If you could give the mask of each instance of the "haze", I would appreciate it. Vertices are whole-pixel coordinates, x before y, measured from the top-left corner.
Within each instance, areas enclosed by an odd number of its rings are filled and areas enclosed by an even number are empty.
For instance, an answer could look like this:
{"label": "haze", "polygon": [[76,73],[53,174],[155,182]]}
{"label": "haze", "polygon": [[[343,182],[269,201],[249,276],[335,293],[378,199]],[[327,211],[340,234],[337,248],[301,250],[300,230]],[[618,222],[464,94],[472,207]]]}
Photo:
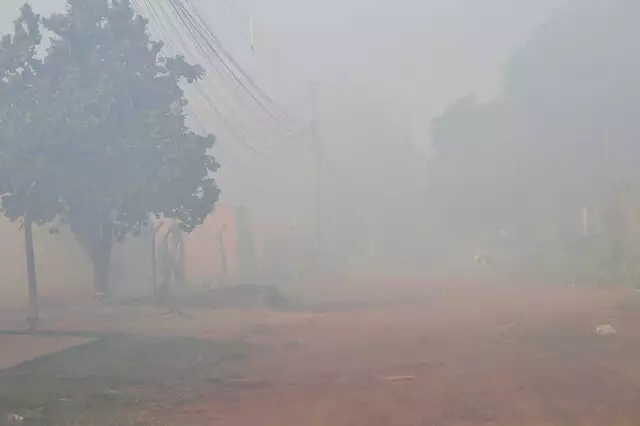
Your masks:
{"label": "haze", "polygon": [[640,417],[640,126],[640,0],[28,0],[0,0],[0,69],[0,425],[161,425],[288,426],[635,425]]}
{"label": "haze", "polygon": [[[400,143],[409,145],[409,156],[422,164],[428,155],[430,121],[455,100],[472,92],[486,99],[499,90],[505,62],[511,49],[524,42],[536,27],[550,17],[566,0],[545,0],[514,3],[506,0],[470,1],[308,1],[275,0],[269,2],[217,0],[200,3],[223,40],[251,71],[253,77],[304,126],[310,115],[309,84],[313,82],[317,87],[319,128],[328,158],[341,167],[336,172],[354,179],[367,180],[364,174],[349,169],[358,167],[354,155],[362,155],[362,148],[368,156],[382,160]],[[313,173],[304,173],[311,167],[308,138],[299,135],[290,143],[264,141],[269,135],[254,134],[250,144],[269,157],[268,164],[228,135],[208,112],[199,112],[200,121],[207,122],[207,130],[217,135],[224,151],[217,154],[223,166],[218,176],[225,201],[252,206],[255,215],[268,204],[280,220],[286,214],[288,222],[299,216],[312,214],[311,200],[303,201],[313,183]],[[0,28],[8,30],[20,0],[4,0],[0,6]],[[63,0],[33,0],[34,9],[43,14],[62,10]],[[381,130],[366,129],[369,123],[355,120],[368,114],[388,116]],[[248,14],[254,15],[256,51],[254,56],[248,55]],[[331,172],[327,172],[326,193],[337,192]],[[307,206],[274,206],[285,197]],[[359,145],[380,146],[379,150],[355,147]]]}

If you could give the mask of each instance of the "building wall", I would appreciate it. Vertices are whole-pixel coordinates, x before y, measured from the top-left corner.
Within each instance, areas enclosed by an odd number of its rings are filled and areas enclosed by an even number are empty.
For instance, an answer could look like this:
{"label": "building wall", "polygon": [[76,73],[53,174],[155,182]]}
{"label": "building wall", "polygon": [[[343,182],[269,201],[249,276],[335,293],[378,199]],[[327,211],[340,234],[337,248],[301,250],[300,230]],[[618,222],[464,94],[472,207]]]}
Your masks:
{"label": "building wall", "polygon": [[[69,231],[62,227],[58,234],[51,234],[48,227],[35,227],[34,234],[36,269],[41,303],[82,303],[93,298],[93,282],[91,262],[84,250]],[[215,284],[221,276],[221,263],[220,246],[217,237],[219,231],[223,230],[228,269],[230,279],[237,279],[240,275],[237,246],[236,217],[236,207],[222,205],[216,208],[216,212],[207,219],[203,225],[185,236],[185,265],[188,282],[194,284],[206,281]],[[153,292],[151,238],[147,236],[137,238],[129,237],[122,243],[116,243],[113,250],[110,277],[113,294],[117,297],[130,298],[149,296]],[[0,310],[27,307],[27,279],[23,232],[19,222],[12,223],[0,216]],[[256,243],[256,254],[260,265],[261,251]],[[162,235],[158,235],[157,244],[161,241]]]}
{"label": "building wall", "polygon": [[[204,283],[217,284],[222,277],[222,263],[221,246],[218,236],[222,235],[226,257],[228,277],[231,281],[238,281],[243,273],[239,254],[238,237],[237,206],[228,205],[218,205],[214,213],[201,226],[184,236],[185,246],[185,270],[187,281],[192,284]],[[258,267],[261,263],[262,254],[260,232],[256,232],[256,228],[252,225],[254,255],[256,255]],[[157,239],[157,244],[160,244],[162,237],[162,230]]]}
{"label": "building wall", "polygon": [[238,275],[237,244],[235,210],[233,206],[222,206],[216,207],[215,213],[206,220],[203,225],[185,236],[185,266],[187,279],[190,283],[209,282],[214,283],[221,277],[222,261],[220,243],[218,239],[219,232],[223,239],[228,271],[231,277]]}
{"label": "building wall", "polygon": [[[51,234],[48,227],[34,227],[34,244],[36,263],[36,272],[40,298],[43,305],[62,303],[68,304],[85,303],[93,297],[93,279],[91,262],[84,250],[71,233],[63,227],[58,234]],[[24,308],[28,301],[24,235],[18,222],[12,223],[2,217],[0,223],[0,309]],[[124,243],[115,243],[112,255],[111,272],[111,281],[114,295],[124,297],[138,297],[150,293],[152,289],[151,243],[149,238],[128,238]]]}
{"label": "building wall", "polygon": [[[59,234],[53,235],[49,233],[49,228],[35,227],[34,232],[34,239],[37,275],[41,299],[46,303],[62,299],[75,298],[81,299],[92,296],[92,277],[91,266],[88,258],[73,236],[63,230]],[[20,228],[20,222],[12,223],[0,216],[0,309],[26,305],[27,299],[27,279],[23,231]]]}

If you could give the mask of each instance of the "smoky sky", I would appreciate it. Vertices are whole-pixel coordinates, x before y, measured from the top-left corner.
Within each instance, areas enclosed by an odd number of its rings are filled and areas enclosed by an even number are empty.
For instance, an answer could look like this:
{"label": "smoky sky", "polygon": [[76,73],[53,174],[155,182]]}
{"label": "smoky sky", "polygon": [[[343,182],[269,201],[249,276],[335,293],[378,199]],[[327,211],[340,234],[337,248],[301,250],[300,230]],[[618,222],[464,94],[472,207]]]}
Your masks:
{"label": "smoky sky", "polygon": [[[267,92],[304,120],[308,120],[309,102],[308,83],[315,82],[318,86],[318,121],[328,154],[337,166],[350,164],[362,152],[354,149],[350,157],[348,146],[366,140],[375,145],[376,135],[390,144],[410,134],[411,143],[421,150],[428,149],[430,122],[455,100],[472,92],[483,98],[491,97],[499,91],[503,67],[512,49],[525,42],[537,27],[549,19],[567,0],[217,0],[198,0],[223,41]],[[313,164],[303,139],[286,144],[254,142],[258,148],[272,154],[264,160],[221,135],[219,142],[224,149],[217,153],[224,168],[218,173],[225,201],[265,204],[264,200],[301,198],[312,193],[313,173],[301,174]],[[0,31],[7,32],[23,0],[3,0],[0,4]],[[63,10],[64,0],[30,0],[34,10],[44,15]],[[367,122],[376,121],[375,114],[385,117],[389,129],[368,128]],[[255,51],[249,55],[249,16],[253,18]],[[345,170],[335,175],[348,175],[352,170]],[[218,134],[214,126],[207,131]],[[389,154],[380,150],[379,155],[383,157]]]}
{"label": "smoky sky", "polygon": [[[404,81],[402,90],[417,98],[416,102],[427,105],[433,111],[443,108],[449,97],[471,91],[484,95],[492,94],[498,85],[502,66],[510,50],[525,41],[532,31],[551,16],[555,10],[566,4],[566,0],[342,0],[199,0],[214,22],[224,21],[229,33],[226,38],[238,38],[248,30],[247,15],[252,14],[256,23],[256,44],[271,52],[288,70],[288,76],[298,79],[323,80],[359,77],[364,79]],[[4,0],[0,6],[0,28],[6,32],[22,0]],[[44,14],[62,10],[64,0],[30,0],[35,9]]]}

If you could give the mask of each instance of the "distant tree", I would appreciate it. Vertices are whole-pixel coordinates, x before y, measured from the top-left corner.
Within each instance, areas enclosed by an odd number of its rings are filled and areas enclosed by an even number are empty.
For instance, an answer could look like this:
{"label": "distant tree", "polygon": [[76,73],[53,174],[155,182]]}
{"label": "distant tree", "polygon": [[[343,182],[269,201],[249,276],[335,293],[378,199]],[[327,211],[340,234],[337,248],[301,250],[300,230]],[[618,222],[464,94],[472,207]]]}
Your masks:
{"label": "distant tree", "polygon": [[59,174],[58,189],[65,208],[64,218],[88,252],[93,263],[95,291],[108,294],[110,260],[113,242],[131,233],[137,234],[146,229],[153,215],[176,219],[187,232],[200,224],[213,210],[219,191],[212,174],[219,166],[209,152],[215,142],[213,136],[195,134],[186,127],[184,109],[187,102],[180,84],[194,82],[204,74],[200,66],[187,64],[182,57],[165,57],[161,55],[163,42],[151,40],[147,32],[147,20],[135,14],[129,0],[69,0],[66,12],[43,20],[44,27],[53,34],[51,46],[44,61],[47,74],[47,87],[55,89],[49,93],[52,122],[56,124],[50,132],[55,141],[55,158],[52,166]]}
{"label": "distant tree", "polygon": [[640,35],[640,4],[631,0],[614,0],[606,2],[595,0],[574,1],[546,25],[541,27],[526,44],[514,52],[506,70],[505,95],[517,106],[529,129],[538,135],[537,143],[549,159],[546,164],[544,181],[551,191],[560,192],[564,201],[575,205],[595,205],[601,211],[614,262],[624,261],[626,248],[625,209],[620,207],[622,200],[634,197],[640,187],[640,145],[638,141],[640,134],[640,59],[636,52]]}
{"label": "distant tree", "polygon": [[30,318],[35,321],[38,317],[37,287],[32,230],[32,224],[43,224],[53,221],[62,208],[56,189],[57,171],[51,168],[48,157],[52,151],[47,147],[48,139],[49,112],[48,106],[44,100],[42,80],[43,65],[41,60],[36,57],[36,52],[41,42],[41,35],[39,25],[40,16],[35,14],[29,5],[25,4],[21,10],[20,16],[15,22],[13,35],[5,35],[0,42],[0,185],[1,205],[4,215],[12,221],[22,219],[25,238],[25,246],[29,288]]}
{"label": "distant tree", "polygon": [[[594,201],[609,190],[609,183],[623,184],[637,182],[640,176],[637,164],[640,154],[637,136],[640,132],[640,122],[634,118],[640,114],[640,58],[635,54],[640,28],[636,25],[640,16],[640,3],[628,0],[613,0],[608,2],[586,0],[571,2],[569,7],[560,12],[547,24],[539,28],[527,43],[513,52],[505,73],[505,96],[512,102],[527,125],[529,133],[537,133],[536,143],[541,145],[557,167],[548,173],[549,180],[557,178],[556,185],[566,183],[565,192],[579,195],[583,200]],[[607,163],[615,166],[609,169]]]}
{"label": "distant tree", "polygon": [[454,103],[432,123],[432,143],[435,154],[429,168],[429,182],[431,193],[442,208],[441,213],[446,221],[460,231],[475,231],[491,229],[496,232],[514,218],[521,189],[528,179],[524,164],[526,160],[508,105],[500,99],[483,103],[479,102],[472,96],[467,96]]}
{"label": "distant tree", "polygon": [[[431,166],[434,187],[446,194],[449,185],[456,180],[472,196],[456,205],[456,210],[476,211],[492,205],[510,209],[507,213],[529,214],[528,222],[539,220],[555,211],[577,211],[583,205],[606,204],[614,191],[640,185],[640,145],[637,141],[640,133],[640,57],[635,52],[639,35],[640,3],[632,0],[581,0],[572,2],[548,23],[540,27],[525,44],[513,52],[505,70],[504,89],[497,99],[480,104],[469,98],[454,105],[439,119],[433,122],[433,139],[437,153]],[[484,204],[473,198],[479,190],[484,192]],[[488,182],[487,175],[496,178]]]}

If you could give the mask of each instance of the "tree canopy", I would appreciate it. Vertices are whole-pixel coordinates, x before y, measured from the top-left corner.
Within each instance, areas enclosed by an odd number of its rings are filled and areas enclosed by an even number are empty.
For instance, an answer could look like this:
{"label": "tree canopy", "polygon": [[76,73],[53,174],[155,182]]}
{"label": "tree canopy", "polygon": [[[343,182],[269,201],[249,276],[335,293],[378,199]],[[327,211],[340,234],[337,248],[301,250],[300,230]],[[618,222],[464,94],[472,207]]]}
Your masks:
{"label": "tree canopy", "polygon": [[640,28],[636,25],[640,16],[640,4],[631,0],[598,1],[585,0],[572,2],[533,34],[529,41],[513,52],[505,70],[503,92],[489,102],[476,102],[470,97],[455,104],[433,123],[433,142],[437,153],[431,166],[431,179],[434,190],[456,200],[448,200],[452,209],[468,213],[461,221],[468,220],[470,215],[484,211],[484,216],[474,218],[478,226],[493,227],[489,219],[508,221],[518,217],[534,220],[559,210],[597,203],[612,185],[637,185],[640,181],[637,164],[640,148],[636,141],[640,124],[635,118],[640,111],[640,58],[635,53]]}
{"label": "tree canopy", "polygon": [[2,196],[2,207],[5,214],[12,221],[29,216],[31,221],[37,223],[51,222],[61,210],[57,192],[54,188],[57,171],[52,169],[46,159],[41,142],[47,135],[47,128],[50,121],[39,78],[43,65],[42,61],[35,56],[41,41],[39,22],[40,17],[27,4],[22,7],[20,16],[15,22],[13,35],[5,35],[0,43],[0,192]]}
{"label": "tree canopy", "polygon": [[[108,288],[108,268],[112,242],[129,234],[143,232],[153,215],[176,219],[186,231],[199,225],[212,211],[220,193],[212,174],[220,167],[210,153],[214,140],[214,136],[196,134],[187,128],[184,109],[187,103],[181,85],[192,83],[202,77],[204,71],[200,66],[189,64],[181,57],[162,56],[163,43],[151,39],[147,31],[147,20],[136,14],[128,0],[68,0],[67,11],[41,20],[43,27],[52,35],[51,43],[42,60],[37,62],[35,97],[25,96],[25,102],[36,102],[38,107],[24,106],[30,125],[26,127],[20,117],[12,117],[3,122],[3,132],[8,132],[0,155],[15,156],[14,152],[25,153],[30,149],[40,154],[34,158],[24,156],[25,165],[18,174],[13,168],[6,169],[7,181],[12,183],[3,206],[7,214],[12,212],[20,193],[16,191],[19,175],[32,180],[43,170],[47,189],[32,196],[38,213],[50,212],[66,221],[88,251],[93,262],[97,291],[106,292]],[[29,129],[27,134],[13,136],[14,128]],[[37,30],[39,21],[35,15],[28,24]],[[12,157],[6,157],[7,162],[19,168]]]}

